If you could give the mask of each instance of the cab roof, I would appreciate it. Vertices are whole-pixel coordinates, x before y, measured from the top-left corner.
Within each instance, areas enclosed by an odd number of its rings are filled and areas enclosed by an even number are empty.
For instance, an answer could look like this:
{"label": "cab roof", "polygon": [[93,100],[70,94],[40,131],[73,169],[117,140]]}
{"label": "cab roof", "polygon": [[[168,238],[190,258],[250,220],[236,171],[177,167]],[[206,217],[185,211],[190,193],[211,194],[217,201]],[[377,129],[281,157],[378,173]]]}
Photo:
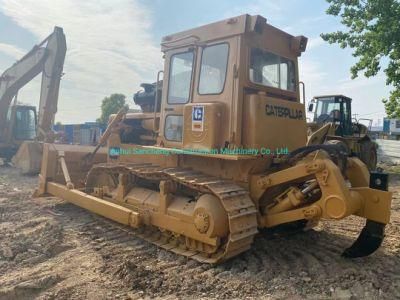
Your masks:
{"label": "cab roof", "polygon": [[279,35],[292,41],[293,47],[300,52],[304,52],[306,46],[307,40],[304,36],[293,36],[275,27],[268,24],[266,18],[259,15],[252,15],[245,14],[239,16],[208,24],[198,27],[173,34],[163,37],[161,44],[163,52],[174,49],[186,46],[197,45],[216,40],[220,40],[229,37],[253,32],[262,33],[266,29],[272,30],[274,35]]}
{"label": "cab roof", "polygon": [[338,95],[326,95],[314,96],[315,99],[326,98],[330,98],[334,97],[335,98],[340,98],[338,97],[344,98],[348,100],[352,101],[352,98],[345,96],[341,94],[336,94]]}

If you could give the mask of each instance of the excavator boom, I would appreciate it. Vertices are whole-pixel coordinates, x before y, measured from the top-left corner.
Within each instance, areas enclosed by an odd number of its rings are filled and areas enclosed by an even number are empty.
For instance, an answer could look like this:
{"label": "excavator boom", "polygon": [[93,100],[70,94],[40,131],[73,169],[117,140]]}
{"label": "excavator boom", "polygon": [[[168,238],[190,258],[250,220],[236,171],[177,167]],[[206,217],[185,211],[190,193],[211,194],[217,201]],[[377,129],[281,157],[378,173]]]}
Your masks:
{"label": "excavator boom", "polygon": [[[54,120],[54,116],[57,110],[58,96],[60,82],[66,51],[66,41],[63,29],[59,27],[55,27],[54,32],[39,44],[34,46],[32,50],[4,72],[0,77],[0,139],[4,142],[11,142],[11,132],[6,133],[8,111],[13,99],[20,89],[28,83],[40,73],[42,72],[42,78],[39,113],[37,139],[40,140],[45,140],[46,133],[50,131]],[[47,43],[45,47],[43,45]]]}
{"label": "excavator boom", "polygon": [[46,133],[50,132],[54,123],[54,118],[57,111],[58,100],[60,81],[63,72],[63,68],[66,52],[66,41],[63,29],[59,27],[55,27],[54,32],[47,38],[47,48],[48,56],[43,67],[40,99],[38,119],[38,132],[37,130],[38,140],[46,140]]}
{"label": "excavator boom", "polygon": [[43,63],[46,59],[47,53],[46,49],[35,46],[30,52],[3,73],[0,77],[0,128],[2,129],[6,128],[7,114],[13,98],[17,94],[19,89],[25,85],[41,72]]}
{"label": "excavator boom", "polygon": [[[0,77],[0,155],[8,159],[15,155],[12,160],[15,165],[25,173],[38,173],[40,166],[43,141],[49,142],[53,140],[52,128],[57,110],[59,89],[66,52],[66,40],[62,27],[55,27],[53,32],[39,44],[34,46],[29,52],[12,66],[5,71]],[[12,105],[12,99],[17,96],[18,91],[38,75],[42,73],[41,87],[38,116],[36,118],[36,111],[35,107],[16,104]],[[18,113],[20,120],[15,117]],[[29,116],[30,111],[34,116]],[[30,132],[28,138],[26,132]],[[21,135],[17,132],[25,133]]]}

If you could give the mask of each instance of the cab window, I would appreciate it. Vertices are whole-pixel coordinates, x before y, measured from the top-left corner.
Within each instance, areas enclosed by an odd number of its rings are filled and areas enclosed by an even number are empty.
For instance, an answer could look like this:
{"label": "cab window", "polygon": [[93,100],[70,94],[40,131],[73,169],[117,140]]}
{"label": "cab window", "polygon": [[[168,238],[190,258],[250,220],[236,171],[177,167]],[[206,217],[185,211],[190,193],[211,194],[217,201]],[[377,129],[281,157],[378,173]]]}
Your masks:
{"label": "cab window", "polygon": [[219,94],[223,91],[225,83],[227,69],[229,46],[225,43],[219,44],[205,47],[202,52],[200,75],[198,90],[199,94]]}
{"label": "cab window", "polygon": [[15,120],[14,135],[17,140],[32,140],[35,138],[36,134],[36,118],[35,111],[32,109],[28,109],[22,108],[24,109],[18,109],[16,112]]}
{"label": "cab window", "polygon": [[194,54],[191,50],[190,52],[179,53],[172,56],[171,59],[169,75],[168,93],[167,102],[170,104],[182,104],[187,103],[189,99],[192,76],[193,62]]}
{"label": "cab window", "polygon": [[333,110],[338,110],[340,111],[340,103],[337,101],[336,101],[334,97],[325,97],[327,98],[322,98],[318,99],[316,113],[317,117],[323,116],[325,115],[329,116]]}
{"label": "cab window", "polygon": [[254,83],[266,86],[277,88],[284,90],[292,91],[296,91],[295,74],[295,65],[291,60],[263,50],[255,48],[251,49],[250,62],[250,80]]}
{"label": "cab window", "polygon": [[165,124],[165,131],[164,129],[165,138],[170,141],[182,141],[183,125],[183,118],[182,116],[174,115],[169,115],[166,117]]}

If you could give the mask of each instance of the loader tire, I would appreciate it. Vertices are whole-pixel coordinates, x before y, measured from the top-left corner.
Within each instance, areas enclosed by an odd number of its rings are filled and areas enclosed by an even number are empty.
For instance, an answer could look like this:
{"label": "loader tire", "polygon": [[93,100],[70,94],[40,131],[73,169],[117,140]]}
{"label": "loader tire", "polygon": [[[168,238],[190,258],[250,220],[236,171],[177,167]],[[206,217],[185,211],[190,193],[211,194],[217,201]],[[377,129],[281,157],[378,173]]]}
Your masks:
{"label": "loader tire", "polygon": [[333,160],[338,167],[339,167],[343,175],[344,174],[345,174],[347,166],[347,156],[349,155],[350,151],[348,145],[344,142],[340,140],[329,140],[324,143],[327,145],[335,145],[339,151],[338,156]]}
{"label": "loader tire", "polygon": [[361,144],[361,149],[360,158],[367,166],[370,171],[372,171],[376,169],[377,163],[377,148],[375,143],[371,141],[363,141]]}

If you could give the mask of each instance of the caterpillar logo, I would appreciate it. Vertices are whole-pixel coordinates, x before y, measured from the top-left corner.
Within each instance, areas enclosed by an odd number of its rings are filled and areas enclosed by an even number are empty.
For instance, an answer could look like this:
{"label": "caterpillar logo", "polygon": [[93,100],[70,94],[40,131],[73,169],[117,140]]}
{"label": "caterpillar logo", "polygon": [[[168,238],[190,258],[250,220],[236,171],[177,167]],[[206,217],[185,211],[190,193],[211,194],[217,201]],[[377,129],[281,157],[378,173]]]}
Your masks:
{"label": "caterpillar logo", "polygon": [[302,110],[295,109],[291,109],[286,107],[274,105],[266,104],[265,111],[267,116],[274,116],[284,118],[294,119],[301,120],[303,119],[303,114]]}

